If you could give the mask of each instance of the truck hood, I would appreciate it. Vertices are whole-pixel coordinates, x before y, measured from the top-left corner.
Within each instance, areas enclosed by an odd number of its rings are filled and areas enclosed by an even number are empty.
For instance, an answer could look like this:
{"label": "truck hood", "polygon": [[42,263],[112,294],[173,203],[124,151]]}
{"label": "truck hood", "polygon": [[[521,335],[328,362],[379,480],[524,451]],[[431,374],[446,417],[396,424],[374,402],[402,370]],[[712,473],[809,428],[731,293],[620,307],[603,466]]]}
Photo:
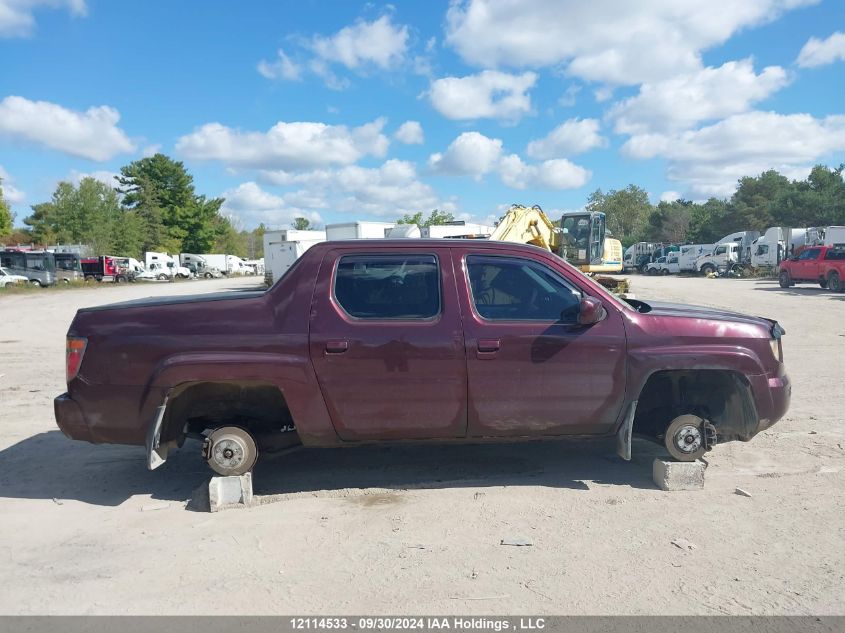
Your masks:
{"label": "truck hood", "polygon": [[82,308],[78,310],[79,313],[138,308],[144,308],[216,301],[221,301],[253,299],[260,297],[266,292],[262,290],[256,291],[227,291],[216,293],[177,296],[173,297],[151,297],[97,306]]}
{"label": "truck hood", "polygon": [[785,334],[785,330],[774,320],[762,317],[751,316],[722,309],[655,301],[643,302],[637,301],[638,306],[647,306],[643,308],[635,307],[639,312],[653,316],[672,316],[701,319],[725,321],[748,324],[759,325],[767,329],[776,337]]}

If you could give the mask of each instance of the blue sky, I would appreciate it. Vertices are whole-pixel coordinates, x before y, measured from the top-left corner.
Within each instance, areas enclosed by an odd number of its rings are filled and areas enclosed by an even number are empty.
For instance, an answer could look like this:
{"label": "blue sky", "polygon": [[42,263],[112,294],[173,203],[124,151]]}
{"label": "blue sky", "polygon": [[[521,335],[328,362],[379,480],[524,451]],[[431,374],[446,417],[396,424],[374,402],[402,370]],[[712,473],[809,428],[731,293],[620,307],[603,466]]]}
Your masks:
{"label": "blue sky", "polygon": [[466,219],[491,221],[510,203],[539,204],[549,211],[580,208],[592,191],[641,185],[655,201],[680,196],[698,200],[731,194],[737,178],[774,167],[792,178],[803,178],[814,163],[845,163],[845,115],[842,104],[845,57],[845,4],[839,0],[710,0],[700,2],[527,0],[371,3],[309,1],[249,3],[213,1],[0,0],[0,176],[19,225],[31,205],[48,199],[59,180],[77,180],[86,174],[107,180],[124,164],[158,150],[186,163],[201,194],[227,197],[226,210],[246,229],[262,223],[281,228],[300,215],[322,223],[360,219],[392,220],[404,213],[440,207]]}

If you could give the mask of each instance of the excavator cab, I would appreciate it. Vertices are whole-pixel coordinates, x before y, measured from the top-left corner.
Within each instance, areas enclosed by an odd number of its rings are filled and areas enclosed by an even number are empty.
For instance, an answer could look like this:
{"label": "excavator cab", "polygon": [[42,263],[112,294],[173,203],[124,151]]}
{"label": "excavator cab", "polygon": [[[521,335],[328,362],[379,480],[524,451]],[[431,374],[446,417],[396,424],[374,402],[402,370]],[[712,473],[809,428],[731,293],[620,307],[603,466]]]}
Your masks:
{"label": "excavator cab", "polygon": [[606,228],[605,214],[600,212],[573,212],[564,214],[561,219],[562,249],[564,258],[570,263],[576,266],[602,263]]}

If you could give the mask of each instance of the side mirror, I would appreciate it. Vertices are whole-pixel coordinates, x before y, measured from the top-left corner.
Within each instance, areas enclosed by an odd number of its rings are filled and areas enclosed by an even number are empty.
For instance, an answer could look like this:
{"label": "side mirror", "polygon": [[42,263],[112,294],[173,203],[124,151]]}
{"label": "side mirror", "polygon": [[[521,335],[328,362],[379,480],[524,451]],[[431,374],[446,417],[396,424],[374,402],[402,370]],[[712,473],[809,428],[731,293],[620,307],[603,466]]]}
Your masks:
{"label": "side mirror", "polygon": [[602,320],[606,315],[606,311],[603,305],[599,300],[592,297],[583,297],[580,302],[578,320],[578,324],[583,325],[592,325]]}

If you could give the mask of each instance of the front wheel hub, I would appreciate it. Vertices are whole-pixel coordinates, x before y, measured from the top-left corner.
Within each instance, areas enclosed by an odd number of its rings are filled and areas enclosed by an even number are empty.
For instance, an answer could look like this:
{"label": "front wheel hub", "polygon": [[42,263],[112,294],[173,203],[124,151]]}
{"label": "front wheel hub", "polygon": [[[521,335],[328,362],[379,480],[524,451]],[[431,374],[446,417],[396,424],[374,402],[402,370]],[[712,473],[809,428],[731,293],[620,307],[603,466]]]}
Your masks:
{"label": "front wheel hub", "polygon": [[678,461],[692,462],[698,459],[715,444],[715,429],[704,419],[692,414],[677,416],[669,425],[664,436],[664,443],[671,456]]}

